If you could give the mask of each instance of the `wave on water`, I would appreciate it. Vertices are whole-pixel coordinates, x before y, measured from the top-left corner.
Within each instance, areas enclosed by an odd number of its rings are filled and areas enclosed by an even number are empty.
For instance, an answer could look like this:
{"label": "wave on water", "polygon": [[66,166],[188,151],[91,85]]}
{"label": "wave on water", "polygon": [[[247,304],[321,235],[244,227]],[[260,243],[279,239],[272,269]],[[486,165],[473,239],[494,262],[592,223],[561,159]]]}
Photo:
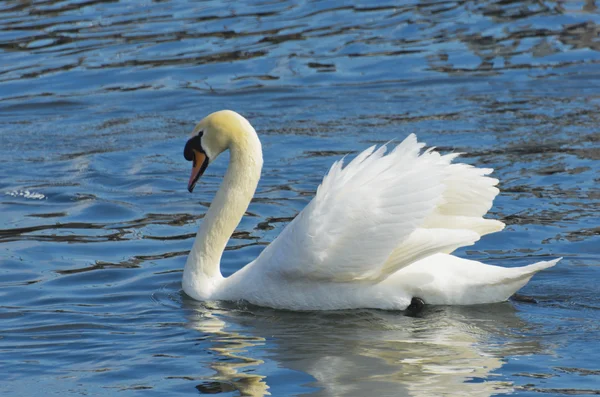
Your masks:
{"label": "wave on water", "polygon": [[27,190],[15,190],[11,191],[5,192],[5,195],[8,195],[14,197],[22,197],[26,199],[30,199],[41,200],[46,199],[46,196],[43,194],[38,192],[34,192]]}

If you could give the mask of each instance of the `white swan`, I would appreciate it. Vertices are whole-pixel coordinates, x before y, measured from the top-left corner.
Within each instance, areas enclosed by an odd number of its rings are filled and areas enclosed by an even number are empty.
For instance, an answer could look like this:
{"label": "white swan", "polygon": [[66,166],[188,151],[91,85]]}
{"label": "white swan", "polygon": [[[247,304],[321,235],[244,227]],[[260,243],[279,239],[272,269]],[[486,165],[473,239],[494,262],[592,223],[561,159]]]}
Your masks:
{"label": "white swan", "polygon": [[232,111],[224,110],[211,114],[198,123],[185,147],[184,157],[194,163],[188,186],[190,193],[210,162],[225,150],[230,149],[230,162],[223,181],[200,226],[183,272],[183,290],[195,300],[245,300],[256,305],[295,310],[327,310],[361,308],[405,310],[416,296],[428,304],[468,305],[504,301],[526,284],[535,273],[556,264],[559,259],[516,268],[497,267],[449,255],[456,248],[473,244],[483,235],[504,229],[502,221],[483,219],[498,192],[497,180],[486,176],[493,170],[475,168],[465,164],[450,164],[457,154],[442,155],[432,150],[421,151],[424,145],[412,134],[385,156],[386,146],[368,148],[343,168],[342,160],[334,163],[311,202],[255,260],[225,279],[220,272],[220,260],[227,242],[247,209],[259,181],[263,161],[260,141],[254,129],[246,119]]}

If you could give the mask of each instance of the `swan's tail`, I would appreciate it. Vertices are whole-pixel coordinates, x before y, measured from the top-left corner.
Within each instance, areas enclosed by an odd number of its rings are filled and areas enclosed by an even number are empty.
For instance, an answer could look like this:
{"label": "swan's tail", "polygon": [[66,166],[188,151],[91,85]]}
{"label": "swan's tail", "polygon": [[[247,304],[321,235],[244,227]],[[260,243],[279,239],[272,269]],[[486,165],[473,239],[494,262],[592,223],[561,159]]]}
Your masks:
{"label": "swan's tail", "polygon": [[522,274],[521,278],[522,277],[527,277],[531,278],[534,274],[542,270],[552,267],[558,263],[563,257],[558,258],[553,260],[547,261],[543,261],[539,262],[529,265],[518,268],[515,268],[515,270],[520,270]]}
{"label": "swan's tail", "polygon": [[[436,254],[399,271],[395,277],[409,287],[412,283],[413,289],[412,294],[422,299],[429,304],[439,304],[462,305],[481,304],[505,301],[524,286],[538,272],[553,266],[563,258],[539,262],[522,267],[510,268],[488,265],[479,262],[444,254]],[[423,274],[428,275],[424,279]]]}
{"label": "swan's tail", "polygon": [[561,257],[553,260],[537,262],[533,264],[521,267],[506,269],[511,272],[503,278],[489,286],[489,292],[495,291],[498,295],[496,301],[505,301],[526,285],[533,276],[540,271],[552,267],[558,263],[563,258]]}

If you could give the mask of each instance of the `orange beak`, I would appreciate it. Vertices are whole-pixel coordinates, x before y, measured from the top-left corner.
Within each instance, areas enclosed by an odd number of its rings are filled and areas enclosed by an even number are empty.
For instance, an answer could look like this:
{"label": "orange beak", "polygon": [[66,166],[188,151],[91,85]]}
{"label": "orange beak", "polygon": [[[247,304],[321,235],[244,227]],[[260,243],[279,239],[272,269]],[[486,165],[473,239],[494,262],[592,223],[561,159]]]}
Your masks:
{"label": "orange beak", "polygon": [[190,178],[188,184],[188,190],[191,194],[197,182],[204,172],[208,165],[208,158],[206,154],[194,149],[194,157],[192,170]]}

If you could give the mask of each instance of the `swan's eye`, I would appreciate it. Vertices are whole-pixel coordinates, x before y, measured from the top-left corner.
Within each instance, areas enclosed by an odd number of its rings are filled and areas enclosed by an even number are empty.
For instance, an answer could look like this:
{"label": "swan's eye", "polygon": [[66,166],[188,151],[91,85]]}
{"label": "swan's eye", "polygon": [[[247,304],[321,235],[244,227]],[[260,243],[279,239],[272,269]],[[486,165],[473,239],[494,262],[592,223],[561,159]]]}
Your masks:
{"label": "swan's eye", "polygon": [[184,150],[184,158],[188,161],[194,161],[194,149],[202,153],[206,153],[202,147],[201,142],[201,138],[203,134],[203,131],[200,131],[197,135],[189,139],[186,144]]}

